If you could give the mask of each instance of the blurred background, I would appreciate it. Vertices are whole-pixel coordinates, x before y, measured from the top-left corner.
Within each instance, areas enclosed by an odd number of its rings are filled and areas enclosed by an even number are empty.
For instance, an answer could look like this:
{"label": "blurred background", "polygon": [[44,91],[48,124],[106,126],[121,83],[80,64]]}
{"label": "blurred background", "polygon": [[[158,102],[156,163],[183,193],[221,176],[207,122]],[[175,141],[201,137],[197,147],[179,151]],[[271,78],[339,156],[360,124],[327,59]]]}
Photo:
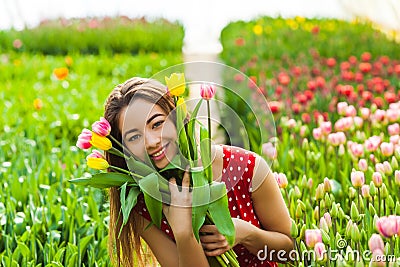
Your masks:
{"label": "blurred background", "polygon": [[0,0],[0,29],[14,28],[19,29],[36,26],[43,20],[59,18],[115,16],[125,15],[131,17],[140,17],[153,18],[162,17],[173,21],[178,20],[185,26],[184,51],[189,53],[220,52],[222,48],[218,40],[221,30],[229,21],[238,20],[248,20],[260,15],[290,17],[296,16],[336,18],[350,20],[358,17],[370,20],[386,30],[395,30],[400,31],[400,2],[396,0],[327,0],[323,1],[315,0],[298,1],[294,0],[271,0],[265,3],[255,0],[250,0],[245,2],[237,0],[227,1],[214,1],[210,0],[186,2],[182,0],[160,1],[154,0],[144,1],[129,1],[117,0],[113,1],[101,0],[72,0],[68,1],[56,0]]}

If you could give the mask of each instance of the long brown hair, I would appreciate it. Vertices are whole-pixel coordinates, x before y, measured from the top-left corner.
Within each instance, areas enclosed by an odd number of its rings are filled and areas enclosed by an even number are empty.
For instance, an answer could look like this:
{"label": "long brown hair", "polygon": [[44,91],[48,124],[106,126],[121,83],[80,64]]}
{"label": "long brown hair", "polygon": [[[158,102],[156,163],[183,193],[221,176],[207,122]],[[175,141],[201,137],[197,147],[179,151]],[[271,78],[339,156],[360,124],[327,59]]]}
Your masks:
{"label": "long brown hair", "polygon": [[[122,109],[130,104],[133,97],[139,97],[159,105],[167,114],[171,113],[175,107],[173,100],[167,93],[166,87],[157,81],[144,78],[134,77],[121,84],[117,85],[106,100],[104,118],[111,124],[111,135],[122,143],[122,136],[119,124]],[[111,259],[114,264],[125,266],[135,266],[135,254],[140,267],[145,264],[141,256],[144,252],[139,234],[137,236],[138,223],[134,220],[133,211],[131,213],[128,222],[123,228],[120,235],[120,231],[122,224],[122,218],[120,214],[121,207],[120,200],[120,191],[118,187],[114,187],[109,190],[110,211],[109,232],[108,249]],[[125,160],[121,157],[114,155],[110,153],[106,153],[106,158],[111,165],[126,169],[128,169]],[[118,147],[117,143],[113,142],[113,147]]]}

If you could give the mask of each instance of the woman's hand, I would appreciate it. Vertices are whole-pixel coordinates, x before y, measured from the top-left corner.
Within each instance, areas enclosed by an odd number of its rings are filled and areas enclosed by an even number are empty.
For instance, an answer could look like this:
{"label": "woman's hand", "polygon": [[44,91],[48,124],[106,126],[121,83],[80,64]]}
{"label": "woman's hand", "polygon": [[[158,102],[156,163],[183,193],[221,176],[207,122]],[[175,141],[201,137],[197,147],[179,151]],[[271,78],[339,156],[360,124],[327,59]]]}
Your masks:
{"label": "woman's hand", "polygon": [[234,224],[235,230],[235,241],[232,247],[230,247],[225,237],[220,233],[215,225],[204,225],[200,228],[200,232],[204,234],[199,237],[206,255],[209,256],[215,256],[220,255],[227,251],[236,245],[241,243],[245,235],[244,231],[246,228],[242,227],[249,223],[237,218],[231,218]]}
{"label": "woman's hand", "polygon": [[[163,204],[163,211],[166,218],[175,236],[182,234],[188,234],[192,233],[192,193],[189,189],[190,184],[190,180],[188,171],[186,171],[183,177],[182,181],[182,185],[180,188],[176,183],[175,178],[171,178],[169,182],[169,188],[171,195],[170,205]],[[181,191],[178,189],[181,188]]]}

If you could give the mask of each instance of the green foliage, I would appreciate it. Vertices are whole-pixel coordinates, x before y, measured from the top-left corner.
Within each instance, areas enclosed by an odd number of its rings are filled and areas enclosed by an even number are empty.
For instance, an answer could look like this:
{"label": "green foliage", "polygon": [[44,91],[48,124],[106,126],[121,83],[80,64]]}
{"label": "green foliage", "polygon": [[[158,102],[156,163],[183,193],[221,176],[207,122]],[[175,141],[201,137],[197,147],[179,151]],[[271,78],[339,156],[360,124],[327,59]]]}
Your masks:
{"label": "green foliage", "polygon": [[[137,19],[131,19],[127,17],[107,18],[73,19],[69,20],[63,19],[42,22],[40,25],[32,29],[0,31],[0,51],[11,51],[9,50],[37,53],[56,55],[64,55],[74,53],[92,54],[111,53],[127,53],[136,54],[146,52],[156,52],[160,53],[171,52],[180,52],[183,44],[184,29],[180,23],[159,19],[149,21],[143,18]],[[22,45],[19,49],[14,40],[20,40]]]}

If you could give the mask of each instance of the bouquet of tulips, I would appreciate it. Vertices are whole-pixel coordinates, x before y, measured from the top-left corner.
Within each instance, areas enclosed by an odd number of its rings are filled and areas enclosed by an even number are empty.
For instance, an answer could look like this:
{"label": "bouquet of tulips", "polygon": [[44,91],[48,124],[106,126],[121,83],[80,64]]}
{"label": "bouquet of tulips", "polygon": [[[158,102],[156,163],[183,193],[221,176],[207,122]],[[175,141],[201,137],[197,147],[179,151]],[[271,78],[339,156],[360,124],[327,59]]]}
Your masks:
{"label": "bouquet of tulips", "polygon": [[[190,166],[192,197],[192,222],[193,232],[199,242],[199,230],[203,224],[215,224],[221,234],[225,236],[228,242],[232,246],[235,239],[235,231],[229,210],[225,183],[213,181],[211,158],[211,138],[210,101],[215,93],[215,87],[210,84],[202,84],[201,89],[201,98],[190,115],[187,110],[183,95],[186,89],[185,75],[181,73],[174,73],[165,78],[169,94],[173,97],[176,108],[176,124],[178,135],[177,143],[180,151],[164,169],[157,171],[128,152],[124,153],[112,146],[111,139],[123,149],[124,145],[110,135],[111,127],[108,121],[102,118],[92,125],[92,130],[84,129],[78,138],[77,147],[86,150],[93,147],[125,158],[129,171],[110,165],[101,151],[95,150],[87,157],[87,165],[92,168],[103,171],[88,177],[73,179],[69,181],[79,185],[101,188],[119,187],[121,191],[120,197],[122,218],[122,228],[127,222],[131,211],[136,204],[138,195],[143,193],[146,206],[154,225],[161,227],[162,211],[162,201],[168,202],[169,195],[163,192],[169,192],[167,178],[172,171],[177,179],[177,183],[180,185],[185,166]],[[239,266],[235,253],[232,249],[217,257],[207,257],[211,266]],[[204,100],[207,102],[208,118],[208,129],[195,118]],[[112,169],[116,172],[104,172],[108,169]],[[199,138],[197,138],[196,129],[199,129]]]}

